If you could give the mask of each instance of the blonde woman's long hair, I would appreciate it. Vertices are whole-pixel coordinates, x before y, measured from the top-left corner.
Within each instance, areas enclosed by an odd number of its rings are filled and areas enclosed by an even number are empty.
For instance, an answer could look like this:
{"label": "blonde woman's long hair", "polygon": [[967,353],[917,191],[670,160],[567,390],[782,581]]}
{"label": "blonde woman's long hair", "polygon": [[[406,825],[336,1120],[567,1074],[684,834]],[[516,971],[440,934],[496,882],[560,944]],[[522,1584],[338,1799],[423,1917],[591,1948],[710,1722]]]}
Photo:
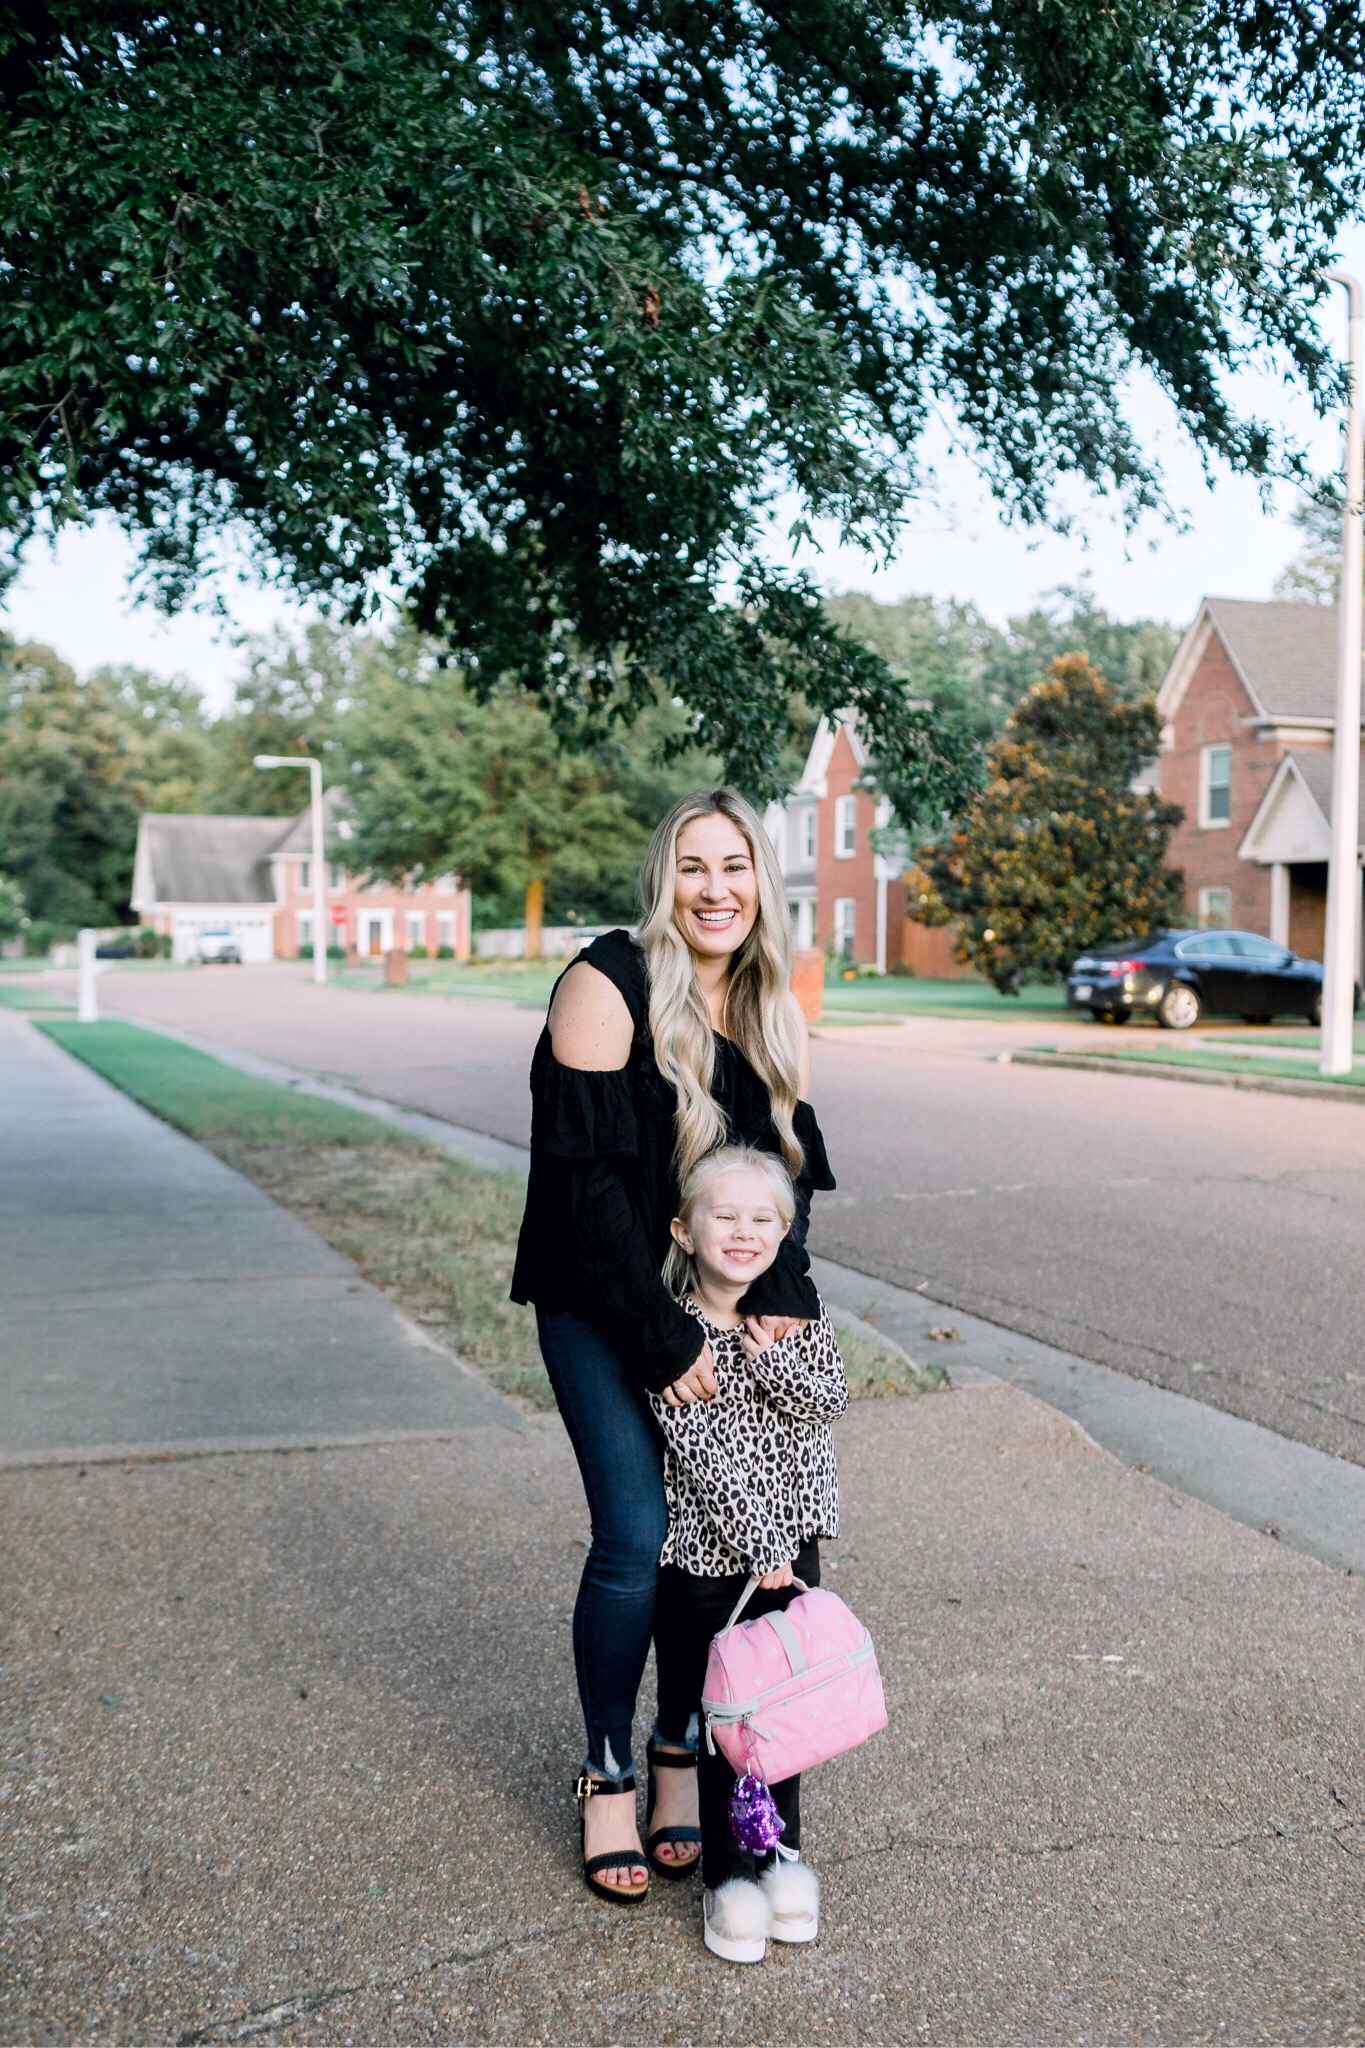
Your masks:
{"label": "blonde woman's long hair", "polygon": [[725,1000],[724,1035],[742,1052],[767,1088],[782,1155],[793,1177],[801,1173],[805,1156],[792,1121],[800,1086],[798,1009],[791,991],[792,947],[782,875],[774,849],[755,810],[737,790],[722,787],[690,793],[676,801],[659,824],[644,857],[639,880],[640,918],[637,937],[647,960],[650,986],[649,1018],[656,1064],[677,1095],[675,1165],[681,1183],[705,1155],[727,1141],[726,1119],[713,1094],[716,1051],[711,1016],[697,977],[693,953],[675,922],[676,847],[680,833],[695,820],[719,813],[735,825],[748,844],[757,883],[758,907],[754,925],[734,956]]}
{"label": "blonde woman's long hair", "polygon": [[[718,1178],[737,1170],[755,1171],[769,1183],[774,1205],[787,1231],[795,1220],[795,1195],[791,1174],[777,1155],[746,1145],[722,1146],[699,1159],[684,1179],[680,1195],[677,1219],[692,1236],[692,1221],[699,1203]],[[679,1300],[697,1288],[698,1278],[694,1258],[673,1238],[663,1266],[663,1279],[670,1292]]]}

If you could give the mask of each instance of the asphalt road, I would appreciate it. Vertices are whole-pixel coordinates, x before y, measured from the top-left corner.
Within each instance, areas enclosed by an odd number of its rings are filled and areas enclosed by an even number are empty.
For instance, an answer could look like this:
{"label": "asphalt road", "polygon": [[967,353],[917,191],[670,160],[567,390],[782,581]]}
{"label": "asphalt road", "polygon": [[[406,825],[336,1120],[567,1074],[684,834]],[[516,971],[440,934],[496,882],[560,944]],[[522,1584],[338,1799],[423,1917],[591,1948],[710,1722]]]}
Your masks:
{"label": "asphalt road", "polygon": [[[1156,1080],[999,1064],[999,1053],[1058,1033],[1055,1027],[919,1019],[905,1026],[824,1033],[814,1048],[813,1092],[841,1186],[818,1203],[811,1244],[826,1257],[973,1312],[1082,1356],[1181,1392],[1365,1465],[1365,1346],[1358,1329],[1365,1246],[1365,1110]],[[530,1116],[525,1073],[540,1015],[508,1004],[313,987],[296,968],[107,977],[105,1007],[220,1039],[523,1144]],[[1081,1046],[1100,1035],[1082,1025],[1071,1034]]]}

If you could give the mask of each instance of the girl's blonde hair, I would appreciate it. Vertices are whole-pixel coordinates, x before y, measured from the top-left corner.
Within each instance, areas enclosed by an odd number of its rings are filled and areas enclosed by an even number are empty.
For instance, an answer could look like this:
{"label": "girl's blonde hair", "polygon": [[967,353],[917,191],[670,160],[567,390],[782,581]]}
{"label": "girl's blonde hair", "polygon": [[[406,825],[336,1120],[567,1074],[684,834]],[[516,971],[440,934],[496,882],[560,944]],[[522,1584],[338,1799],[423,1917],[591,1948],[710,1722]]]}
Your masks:
{"label": "girl's blonde hair", "polygon": [[748,844],[757,883],[758,907],[754,925],[734,956],[725,1000],[724,1031],[765,1083],[784,1160],[794,1177],[802,1170],[805,1155],[794,1129],[793,1114],[799,1094],[799,1011],[791,991],[792,945],[782,875],[774,849],[755,810],[737,790],[721,787],[688,794],[675,802],[654,832],[640,871],[638,939],[646,958],[650,983],[649,1018],[656,1064],[677,1095],[675,1162],[680,1181],[727,1136],[726,1120],[712,1093],[716,1053],[711,1017],[696,976],[694,955],[675,922],[676,847],[680,832],[697,819],[719,814],[733,822]]}
{"label": "girl's blonde hair", "polygon": [[[692,1219],[704,1197],[719,1178],[736,1170],[752,1170],[766,1179],[772,1192],[773,1204],[788,1231],[797,1212],[793,1180],[786,1166],[775,1154],[747,1145],[729,1145],[715,1149],[696,1162],[685,1177],[679,1199],[677,1218],[692,1235]],[[693,1257],[673,1238],[663,1266],[663,1281],[678,1300],[697,1287],[698,1278]]]}

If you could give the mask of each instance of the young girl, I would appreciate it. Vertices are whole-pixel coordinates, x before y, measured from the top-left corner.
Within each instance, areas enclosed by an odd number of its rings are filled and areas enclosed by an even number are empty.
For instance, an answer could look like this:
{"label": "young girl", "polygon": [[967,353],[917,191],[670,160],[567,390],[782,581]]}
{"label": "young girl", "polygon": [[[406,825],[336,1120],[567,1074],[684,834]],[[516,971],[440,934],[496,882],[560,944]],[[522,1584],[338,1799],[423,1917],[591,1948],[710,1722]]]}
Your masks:
{"label": "young girl", "polygon": [[[715,1367],[716,1391],[711,1399],[680,1398],[676,1388],[650,1399],[664,1435],[668,1533],[662,1556],[657,1632],[668,1639],[699,1704],[711,1639],[723,1626],[750,1577],[760,1580],[744,1618],[785,1607],[797,1590],[792,1580],[819,1584],[818,1537],[838,1535],[837,1478],[829,1423],[846,1408],[848,1384],[827,1312],[777,1341],[737,1305],[757,1276],[772,1266],[795,1213],[793,1184],[780,1158],[745,1146],[728,1146],[706,1155],[685,1178],[664,1279],[705,1330]],[[771,1787],[785,1829],[777,1852],[759,1860],[737,1843],[728,1818],[735,1773],[703,1740],[698,1759],[705,1943],[712,1952],[733,1962],[760,1962],[768,1939],[808,1942],[818,1933],[818,1880],[800,1860],[799,1777]]]}

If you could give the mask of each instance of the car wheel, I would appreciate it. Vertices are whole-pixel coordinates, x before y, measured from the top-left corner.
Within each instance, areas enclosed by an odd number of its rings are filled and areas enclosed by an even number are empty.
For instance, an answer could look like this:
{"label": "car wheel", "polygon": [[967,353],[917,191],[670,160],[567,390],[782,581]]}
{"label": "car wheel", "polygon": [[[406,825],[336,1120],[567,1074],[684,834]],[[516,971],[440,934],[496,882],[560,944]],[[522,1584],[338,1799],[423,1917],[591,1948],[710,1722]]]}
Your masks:
{"label": "car wheel", "polygon": [[1307,1020],[1312,1027],[1320,1027],[1322,1022],[1322,1001],[1320,992],[1311,999],[1307,1012]]}
{"label": "car wheel", "polygon": [[1175,981],[1168,986],[1157,1009],[1158,1023],[1164,1028],[1179,1031],[1191,1029],[1201,1018],[1203,1007],[1198,992],[1186,983]]}

